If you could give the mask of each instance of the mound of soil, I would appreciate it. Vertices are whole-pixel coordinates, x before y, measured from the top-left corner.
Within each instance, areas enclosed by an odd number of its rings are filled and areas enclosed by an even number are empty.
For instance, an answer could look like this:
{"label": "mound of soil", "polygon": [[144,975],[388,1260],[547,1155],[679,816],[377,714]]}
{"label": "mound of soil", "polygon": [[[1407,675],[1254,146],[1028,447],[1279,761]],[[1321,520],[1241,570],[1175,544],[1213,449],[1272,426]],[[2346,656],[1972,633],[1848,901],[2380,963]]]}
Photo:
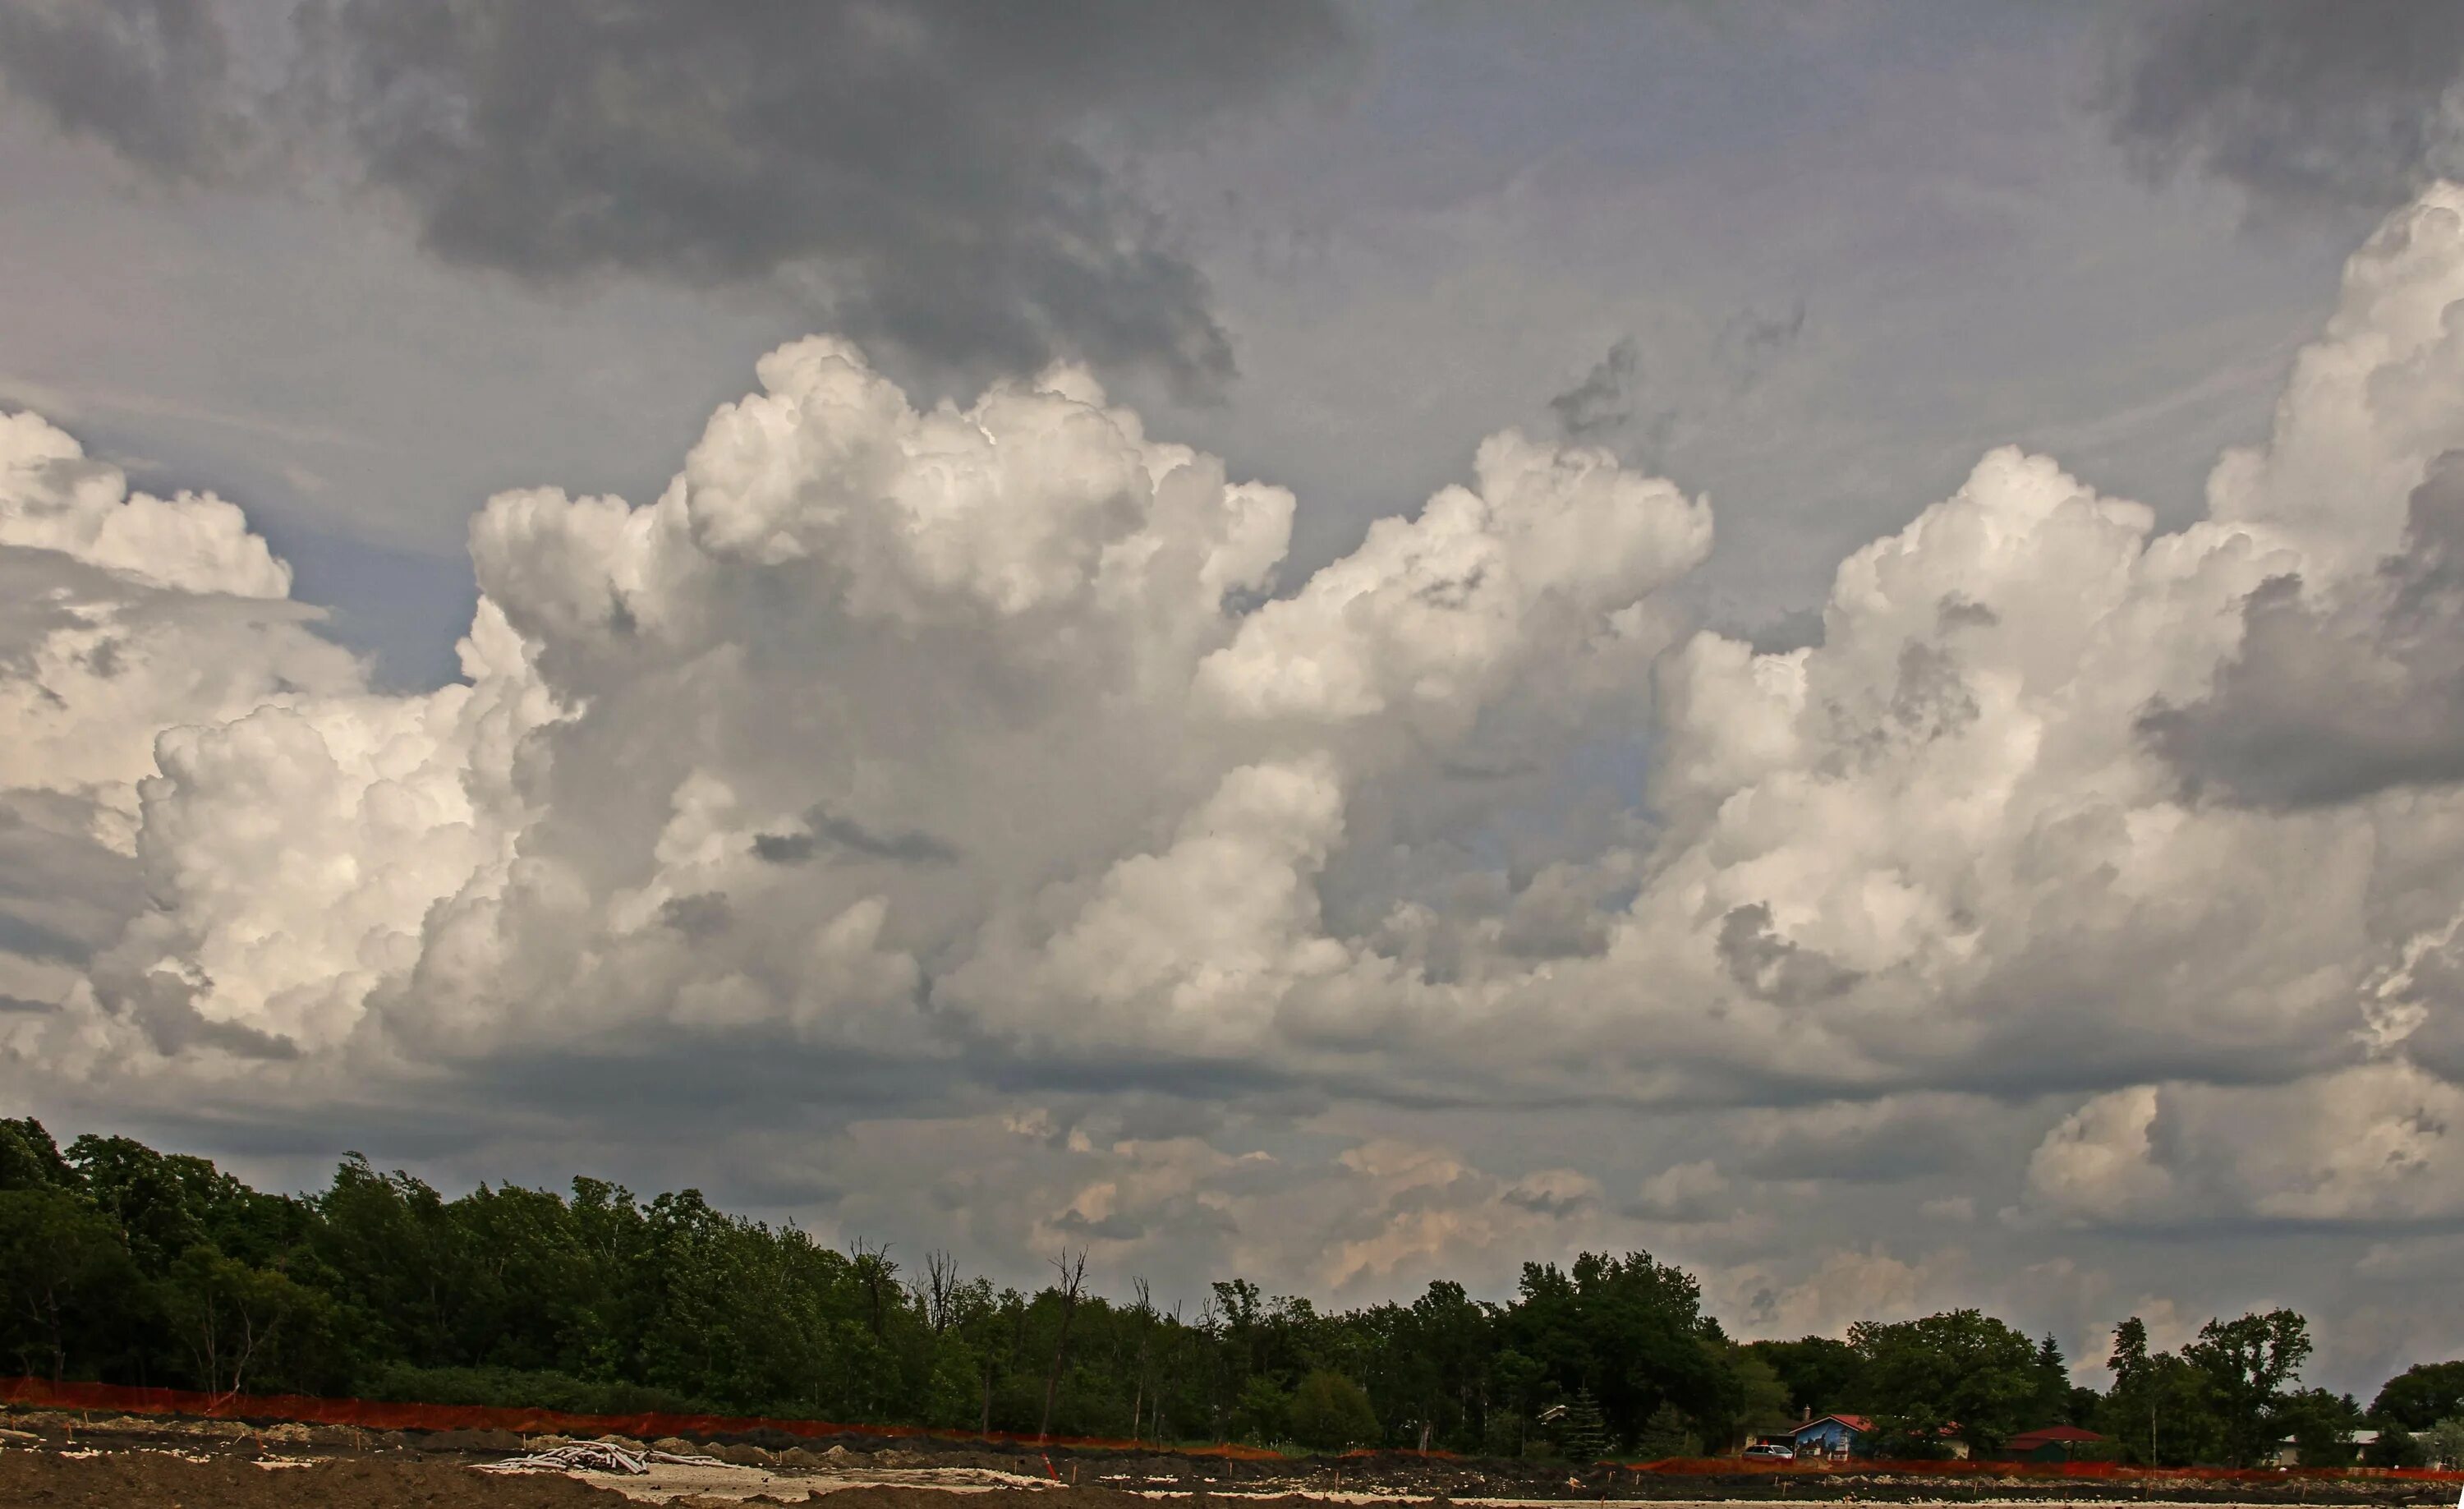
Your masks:
{"label": "mound of soil", "polygon": [[561,1476],[495,1476],[459,1466],[412,1460],[323,1462],[304,1467],[269,1470],[229,1455],[197,1462],[157,1452],[109,1453],[91,1457],[66,1458],[41,1451],[0,1451],[0,1506],[90,1506],[94,1509],[630,1509],[622,1495]]}

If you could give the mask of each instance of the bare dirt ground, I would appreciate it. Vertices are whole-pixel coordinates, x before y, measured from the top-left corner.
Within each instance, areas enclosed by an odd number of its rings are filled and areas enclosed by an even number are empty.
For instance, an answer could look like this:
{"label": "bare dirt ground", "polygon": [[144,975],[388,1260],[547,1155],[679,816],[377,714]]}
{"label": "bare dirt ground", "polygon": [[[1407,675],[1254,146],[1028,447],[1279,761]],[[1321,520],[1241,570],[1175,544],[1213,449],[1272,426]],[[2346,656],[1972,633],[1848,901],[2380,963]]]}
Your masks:
{"label": "bare dirt ground", "polygon": [[1169,1509],[1170,1501],[1238,1499],[1237,1509],[1348,1509],[1354,1505],[1559,1509],[1574,1502],[1672,1509],[1772,1509],[1808,1502],[2049,1506],[2073,1503],[2345,1506],[2379,1509],[2450,1504],[2453,1489],[2432,1483],[2370,1480],[2167,1485],[2150,1493],[2139,1485],[1988,1476],[1953,1477],[1786,1471],[1683,1477],[1517,1460],[1432,1459],[1399,1454],[1312,1460],[1240,1461],[1179,1454],[1005,1451],[957,1443],[812,1442],[781,1434],[626,1443],[722,1458],[723,1466],[657,1465],[644,1476],[488,1473],[477,1468],[567,1439],[487,1431],[384,1432],[335,1427],[19,1411],[0,1417],[0,1509],[20,1505],[172,1506],[176,1509],[624,1509],[642,1501],[696,1509],[827,1500],[828,1509]]}

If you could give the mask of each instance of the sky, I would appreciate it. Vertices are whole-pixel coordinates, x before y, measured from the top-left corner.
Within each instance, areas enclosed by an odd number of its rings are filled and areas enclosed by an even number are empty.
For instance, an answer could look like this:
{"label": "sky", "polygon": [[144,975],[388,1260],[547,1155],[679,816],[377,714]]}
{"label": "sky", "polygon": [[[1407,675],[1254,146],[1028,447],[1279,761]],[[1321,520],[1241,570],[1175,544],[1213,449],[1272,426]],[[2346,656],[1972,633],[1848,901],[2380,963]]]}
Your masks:
{"label": "sky", "polygon": [[2401,3],[1637,5],[747,5],[0,2],[0,1098],[61,1132],[129,1131],[284,1189],[317,1187],[345,1148],[452,1188],[592,1173],[1030,1282],[1067,1246],[1109,1286],[1189,1302],[1233,1274],[1334,1304],[1408,1295],[1438,1276],[1503,1298],[1523,1261],[1639,1248],[1692,1268],[1733,1335],[1793,1336],[1974,1303],[2057,1339],[2090,1383],[2123,1316],[2175,1345],[2210,1316],[2287,1303],[2313,1318],[2316,1381],[2357,1390],[2464,1343],[2464,17]]}

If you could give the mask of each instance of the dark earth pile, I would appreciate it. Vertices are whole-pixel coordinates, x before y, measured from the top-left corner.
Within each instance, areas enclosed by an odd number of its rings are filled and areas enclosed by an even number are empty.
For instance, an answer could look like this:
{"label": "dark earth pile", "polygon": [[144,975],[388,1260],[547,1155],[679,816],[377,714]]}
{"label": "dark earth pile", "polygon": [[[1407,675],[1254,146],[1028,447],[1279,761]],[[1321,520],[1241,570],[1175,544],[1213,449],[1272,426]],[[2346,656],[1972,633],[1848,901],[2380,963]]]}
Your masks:
{"label": "dark earth pile", "polygon": [[[2260,1482],[2106,1482],[1990,1476],[1778,1472],[1675,1476],[1530,1460],[1426,1457],[1401,1453],[1309,1459],[1243,1460],[1168,1453],[1078,1453],[853,1437],[819,1441],[770,1432],[649,1444],[785,1472],[982,1468],[1059,1480],[1050,1490],[998,1489],[957,1498],[938,1489],[882,1484],[839,1488],[826,1496],[831,1509],[1159,1509],[1152,1493],[1239,1498],[1239,1509],[1336,1509],[1323,1494],[1373,1493],[1442,1508],[1448,1498],[1760,1502],[1969,1503],[2147,1502],[2343,1506],[2374,1509],[2452,1504],[2452,1485],[2376,1478],[2327,1480],[2290,1476]],[[627,1501],[608,1489],[563,1476],[490,1476],[470,1466],[564,1439],[486,1431],[378,1431],[341,1427],[14,1410],[0,1419],[0,1505],[177,1505],[181,1509],[244,1509],[511,1506],[618,1508]]]}

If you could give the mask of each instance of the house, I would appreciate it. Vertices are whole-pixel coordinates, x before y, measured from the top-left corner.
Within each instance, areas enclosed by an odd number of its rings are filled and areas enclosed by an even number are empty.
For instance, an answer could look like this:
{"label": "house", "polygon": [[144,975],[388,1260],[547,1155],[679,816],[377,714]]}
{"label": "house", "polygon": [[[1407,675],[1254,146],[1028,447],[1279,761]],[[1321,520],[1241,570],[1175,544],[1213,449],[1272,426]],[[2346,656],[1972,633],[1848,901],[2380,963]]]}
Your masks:
{"label": "house", "polygon": [[[2301,1465],[2296,1438],[2288,1436],[2283,1438],[2273,1460],[2274,1466],[2290,1467]],[[2357,1453],[2377,1444],[2380,1432],[2374,1430],[2358,1430],[2351,1433],[2350,1441]]]}
{"label": "house", "polygon": [[2096,1432],[2066,1424],[2048,1426],[2021,1432],[2009,1438],[2002,1455],[2004,1459],[2021,1461],[2057,1462],[2070,1460],[2083,1446],[2103,1442],[2106,1438]]}
{"label": "house", "polygon": [[1842,1460],[1860,1452],[1872,1431],[1872,1423],[1867,1417],[1854,1414],[1830,1414],[1800,1425],[1791,1435],[1795,1454],[1801,1458]]}

